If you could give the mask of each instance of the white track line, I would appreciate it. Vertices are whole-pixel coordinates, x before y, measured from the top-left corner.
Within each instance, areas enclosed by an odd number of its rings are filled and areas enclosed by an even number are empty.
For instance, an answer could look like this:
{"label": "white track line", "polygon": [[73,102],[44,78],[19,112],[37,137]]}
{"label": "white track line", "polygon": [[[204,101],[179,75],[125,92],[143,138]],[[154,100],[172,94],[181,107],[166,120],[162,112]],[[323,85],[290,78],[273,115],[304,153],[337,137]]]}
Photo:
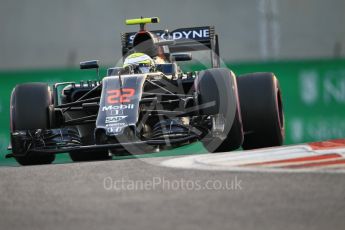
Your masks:
{"label": "white track line", "polygon": [[[246,165],[251,164],[282,160],[286,160],[304,157],[309,157],[326,155],[331,154],[338,154],[342,156],[333,160],[337,160],[345,158],[345,147],[334,148],[319,150],[313,150],[309,145],[305,144],[304,145],[300,145],[281,147],[277,147],[246,151],[241,151],[221,153],[196,155],[171,159],[161,162],[161,165],[168,167],[191,169],[210,170],[233,171],[256,172],[266,172],[303,173],[307,172],[320,173],[345,173],[345,165],[329,165],[317,167],[299,168],[279,168],[289,165],[293,166],[297,164],[297,162],[285,163],[276,166],[275,164],[257,165]],[[314,163],[326,161],[326,160],[312,160],[304,162],[298,162],[298,164]],[[327,161],[332,161],[333,159],[327,159]]]}

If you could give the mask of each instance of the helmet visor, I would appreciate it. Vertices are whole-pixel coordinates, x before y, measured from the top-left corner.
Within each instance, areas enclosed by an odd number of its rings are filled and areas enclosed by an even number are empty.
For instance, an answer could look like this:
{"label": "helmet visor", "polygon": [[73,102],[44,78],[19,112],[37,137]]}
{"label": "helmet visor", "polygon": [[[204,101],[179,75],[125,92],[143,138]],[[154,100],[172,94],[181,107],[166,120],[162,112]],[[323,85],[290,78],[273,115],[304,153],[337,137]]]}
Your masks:
{"label": "helmet visor", "polygon": [[138,63],[138,68],[141,73],[149,73],[151,70],[151,66],[149,64],[145,64],[141,63],[139,65]]}

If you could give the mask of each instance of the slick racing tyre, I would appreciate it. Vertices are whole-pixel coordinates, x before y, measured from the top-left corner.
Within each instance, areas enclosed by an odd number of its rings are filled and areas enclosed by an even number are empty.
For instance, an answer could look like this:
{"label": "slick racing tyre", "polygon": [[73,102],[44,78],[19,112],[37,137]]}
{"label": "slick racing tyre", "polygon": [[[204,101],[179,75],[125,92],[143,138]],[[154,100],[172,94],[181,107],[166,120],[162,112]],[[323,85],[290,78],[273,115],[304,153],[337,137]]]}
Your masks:
{"label": "slick racing tyre", "polygon": [[[24,83],[16,86],[12,92],[11,97],[11,109],[10,113],[11,121],[11,132],[25,130],[48,129],[51,121],[50,117],[49,107],[52,103],[51,91],[48,85],[43,83]],[[53,162],[55,158],[55,154],[30,153],[22,156],[14,156],[17,162],[22,165],[26,165],[49,164]],[[12,150],[14,155],[18,154],[17,150],[13,144],[12,145],[13,149]]]}
{"label": "slick racing tyre", "polygon": [[210,118],[212,124],[209,133],[202,140],[204,147],[210,152],[222,152],[234,150],[240,147],[243,141],[243,133],[241,116],[236,78],[233,72],[224,68],[218,68],[201,71],[196,79],[195,85],[197,93],[199,111],[202,116]]}
{"label": "slick racing tyre", "polygon": [[[91,161],[95,161],[108,160],[112,159],[112,158],[111,154],[110,156],[107,150],[76,150],[72,152],[69,152],[69,155],[72,161],[76,162]],[[76,132],[79,132],[79,136],[83,137],[81,139],[83,144],[81,145],[91,145],[95,143],[94,136],[86,135],[88,129],[83,129],[83,127],[78,126],[78,128],[75,128]],[[95,142],[98,144],[105,144],[107,143],[102,143],[98,141]],[[94,128],[89,129],[93,131]]]}
{"label": "slick racing tyre", "polygon": [[92,150],[88,151],[84,150],[86,151],[78,151],[70,152],[69,155],[72,161],[77,162],[90,161],[94,161],[109,160],[112,158],[111,155],[109,155],[107,151],[103,151],[97,150],[99,151]]}
{"label": "slick racing tyre", "polygon": [[278,81],[273,73],[254,73],[241,76],[238,77],[238,86],[242,117],[245,136],[243,146],[242,144],[243,149],[250,149],[275,146],[279,146],[282,145],[285,137],[283,108],[281,96],[281,92]]}

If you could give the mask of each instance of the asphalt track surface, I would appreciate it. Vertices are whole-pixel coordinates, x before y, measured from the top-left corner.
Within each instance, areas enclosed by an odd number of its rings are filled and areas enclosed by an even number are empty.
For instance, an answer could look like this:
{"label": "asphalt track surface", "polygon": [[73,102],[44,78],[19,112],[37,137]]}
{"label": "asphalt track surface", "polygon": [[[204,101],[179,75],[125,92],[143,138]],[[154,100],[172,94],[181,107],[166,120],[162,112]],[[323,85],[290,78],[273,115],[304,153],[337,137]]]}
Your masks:
{"label": "asphalt track surface", "polygon": [[[172,168],[160,166],[160,162],[177,157],[168,157],[116,160],[79,163],[64,163],[42,166],[30,166],[26,167],[4,166],[0,167],[0,229],[163,229],[265,229],[345,229],[345,173],[283,173],[218,171]],[[138,183],[136,189],[129,188],[130,181]],[[147,187],[141,187],[140,182],[147,182]],[[209,181],[218,183],[205,187]],[[221,189],[215,186],[222,185]]]}

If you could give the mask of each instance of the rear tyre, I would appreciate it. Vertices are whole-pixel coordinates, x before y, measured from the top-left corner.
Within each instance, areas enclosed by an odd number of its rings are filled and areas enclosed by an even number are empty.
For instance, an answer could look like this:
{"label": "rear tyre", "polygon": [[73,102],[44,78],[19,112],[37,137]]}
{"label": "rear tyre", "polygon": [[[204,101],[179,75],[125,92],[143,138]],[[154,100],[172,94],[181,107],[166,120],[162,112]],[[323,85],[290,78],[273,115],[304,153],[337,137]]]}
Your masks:
{"label": "rear tyre", "polygon": [[238,86],[243,123],[243,128],[245,132],[244,144],[242,145],[243,149],[250,149],[268,147],[283,145],[285,134],[284,123],[283,104],[282,106],[281,92],[278,81],[273,73],[254,73],[241,76],[238,77]]}
{"label": "rear tyre", "polygon": [[[49,107],[52,103],[51,91],[48,85],[43,83],[28,83],[22,84],[16,86],[12,92],[11,99],[11,109],[10,113],[11,121],[11,132],[18,130],[24,130],[47,129],[49,128],[51,120],[50,117]],[[14,156],[17,162],[22,165],[28,165],[49,164],[53,162],[55,158],[55,154],[32,153],[22,156]],[[14,155],[19,154],[14,146],[13,151]]]}
{"label": "rear tyre", "polygon": [[[206,149],[211,152],[220,152],[231,151],[237,149],[242,145],[243,139],[243,133],[241,115],[237,89],[237,83],[234,73],[224,68],[219,68],[217,69],[211,69],[200,72],[195,82],[198,98],[198,102],[199,110],[202,115],[210,116],[213,123],[211,131],[202,141]],[[220,125],[221,129],[215,129],[215,124]]]}

